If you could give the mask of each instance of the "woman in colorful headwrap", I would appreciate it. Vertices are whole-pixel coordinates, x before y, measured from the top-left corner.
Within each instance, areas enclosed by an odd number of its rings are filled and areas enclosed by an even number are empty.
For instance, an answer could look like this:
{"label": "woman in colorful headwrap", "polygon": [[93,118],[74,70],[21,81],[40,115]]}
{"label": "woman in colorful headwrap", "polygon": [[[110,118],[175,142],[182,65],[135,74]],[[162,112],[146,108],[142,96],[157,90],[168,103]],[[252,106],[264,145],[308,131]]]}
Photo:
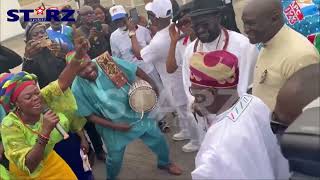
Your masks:
{"label": "woman in colorful headwrap", "polygon": [[[24,72],[13,74],[4,74],[0,75],[0,101],[4,108],[9,114],[3,120],[1,126],[1,135],[6,156],[10,162],[9,167],[11,175],[18,179],[78,179],[71,169],[66,163],[53,149],[54,145],[62,139],[62,137],[55,128],[58,121],[65,130],[78,130],[85,124],[82,121],[72,122],[73,118],[70,118],[77,108],[74,98],[69,88],[78,72],[79,72],[88,64],[75,61],[76,62],[68,64],[57,80],[51,83],[40,91],[36,84],[37,78],[35,75]],[[81,50],[78,49],[76,59],[81,59],[83,52],[82,50],[87,48],[80,48]],[[44,114],[42,112],[45,104],[51,109]],[[65,101],[61,107],[61,99]],[[81,42],[80,47],[84,46]]]}
{"label": "woman in colorful headwrap", "polygon": [[[56,57],[51,49],[52,49],[52,45],[48,47],[42,47],[45,45],[39,40],[46,38],[48,35],[43,24],[39,23],[31,24],[26,28],[26,36],[27,44],[26,51],[25,55],[32,58],[27,60],[23,63],[23,70],[27,72],[32,73],[38,76],[38,80],[40,88],[46,86],[53,81],[55,81],[63,70],[66,64],[65,62],[65,58]],[[86,155],[89,150],[89,145],[84,135],[83,131],[80,131],[76,133],[69,133],[70,137],[66,140],[60,142],[55,146],[55,150],[70,166],[76,175],[78,179],[85,180],[90,179],[92,175],[91,171],[85,171],[83,167],[83,163],[80,154],[80,147]],[[60,101],[56,101],[57,106],[60,106],[66,104],[62,98]],[[75,39],[78,37],[76,33],[75,29],[73,29],[73,38]]]}

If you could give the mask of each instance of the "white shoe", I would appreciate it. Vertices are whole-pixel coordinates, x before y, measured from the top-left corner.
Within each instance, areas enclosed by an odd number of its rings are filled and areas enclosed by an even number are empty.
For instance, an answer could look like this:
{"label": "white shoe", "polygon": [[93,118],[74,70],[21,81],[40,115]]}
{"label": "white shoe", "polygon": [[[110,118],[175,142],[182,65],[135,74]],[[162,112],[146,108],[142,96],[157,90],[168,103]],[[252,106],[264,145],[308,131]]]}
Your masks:
{"label": "white shoe", "polygon": [[183,146],[182,149],[183,152],[188,152],[186,153],[191,152],[195,152],[199,150],[200,146],[198,145],[197,145],[191,141],[190,142]]}
{"label": "white shoe", "polygon": [[189,133],[183,130],[178,133],[173,135],[172,139],[176,141],[179,141],[186,140],[190,139],[190,137]]}

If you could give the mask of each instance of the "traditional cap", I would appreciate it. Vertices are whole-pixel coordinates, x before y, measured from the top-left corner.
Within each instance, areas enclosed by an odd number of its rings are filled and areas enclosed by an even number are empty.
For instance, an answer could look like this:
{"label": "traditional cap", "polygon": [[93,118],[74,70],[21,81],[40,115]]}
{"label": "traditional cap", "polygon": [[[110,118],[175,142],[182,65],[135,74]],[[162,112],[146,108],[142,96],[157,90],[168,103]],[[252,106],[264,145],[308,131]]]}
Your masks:
{"label": "traditional cap", "polygon": [[238,83],[239,76],[238,59],[235,55],[227,51],[221,50],[219,51],[215,51],[207,53],[203,53],[199,52],[195,53],[190,60],[191,78],[192,84],[204,87],[223,88],[229,88],[236,87]]}

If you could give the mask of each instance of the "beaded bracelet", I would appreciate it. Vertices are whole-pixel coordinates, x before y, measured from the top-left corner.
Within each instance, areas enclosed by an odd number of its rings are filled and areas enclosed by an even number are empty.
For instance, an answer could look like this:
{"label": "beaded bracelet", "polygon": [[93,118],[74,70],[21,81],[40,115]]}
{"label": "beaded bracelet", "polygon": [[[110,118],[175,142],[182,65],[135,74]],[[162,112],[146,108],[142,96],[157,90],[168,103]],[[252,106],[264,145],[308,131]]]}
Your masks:
{"label": "beaded bracelet", "polygon": [[37,139],[37,143],[41,145],[45,145],[49,142],[48,141],[43,139],[43,138],[40,137]]}
{"label": "beaded bracelet", "polygon": [[49,141],[49,137],[48,137],[44,135],[39,133],[38,136],[46,140],[47,141]]}
{"label": "beaded bracelet", "polygon": [[38,143],[41,144],[47,144],[49,140],[49,139],[44,136],[39,134],[38,137]]}

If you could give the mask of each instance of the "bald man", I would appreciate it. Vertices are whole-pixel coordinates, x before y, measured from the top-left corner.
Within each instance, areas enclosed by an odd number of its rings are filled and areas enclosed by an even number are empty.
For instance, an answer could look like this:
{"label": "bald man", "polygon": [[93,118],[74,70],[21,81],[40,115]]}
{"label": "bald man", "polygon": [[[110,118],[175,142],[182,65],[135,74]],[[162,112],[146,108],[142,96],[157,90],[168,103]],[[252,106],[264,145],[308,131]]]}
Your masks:
{"label": "bald man", "polygon": [[[260,99],[251,95],[243,95],[233,107],[218,117],[214,123],[209,129],[195,160],[196,169],[192,173],[192,179],[287,179],[290,177],[288,163],[282,154],[278,145],[276,138],[271,129],[277,134],[281,134],[302,112],[302,109],[313,100],[320,96],[320,64],[312,64],[296,72],[284,85],[281,89],[277,98],[277,102],[276,107],[273,113]],[[278,123],[272,123],[270,128],[270,119]]]}
{"label": "bald man", "polygon": [[[300,70],[293,75],[284,85],[280,90],[277,99],[273,115],[273,127],[276,131],[282,131],[294,121],[302,112],[305,107],[311,102],[320,96],[320,79],[319,81],[320,73],[320,64],[314,64],[306,67]],[[275,132],[280,133],[282,132]]]}
{"label": "bald man", "polygon": [[253,91],[253,95],[259,97],[263,102],[267,104],[270,109],[273,110],[275,106],[277,96],[280,89],[292,74],[304,67],[311,64],[319,63],[319,54],[316,48],[302,35],[285,25],[282,13],[282,6],[280,0],[251,0],[245,8],[243,14],[242,18],[244,22],[245,32],[248,36],[249,39],[252,44],[262,43],[263,45],[258,58],[254,74]]}

